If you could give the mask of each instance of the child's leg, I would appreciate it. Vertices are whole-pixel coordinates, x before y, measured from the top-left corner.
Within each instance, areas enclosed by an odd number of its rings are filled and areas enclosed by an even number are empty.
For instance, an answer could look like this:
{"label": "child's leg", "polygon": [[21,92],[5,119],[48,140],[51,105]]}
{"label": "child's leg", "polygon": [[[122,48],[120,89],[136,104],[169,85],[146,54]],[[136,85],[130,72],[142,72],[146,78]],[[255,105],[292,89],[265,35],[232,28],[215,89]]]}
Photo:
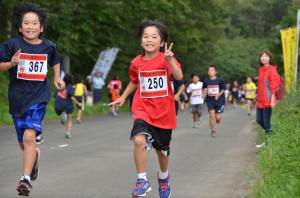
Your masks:
{"label": "child's leg", "polygon": [[23,148],[23,174],[26,176],[30,176],[36,159],[36,134],[35,130],[31,129],[26,129],[24,132],[23,140],[23,144],[20,145],[21,148]]}
{"label": "child's leg", "polygon": [[211,131],[215,131],[216,116],[215,110],[214,109],[209,111],[210,121],[210,125]]}
{"label": "child's leg", "polygon": [[81,120],[81,117],[82,111],[80,107],[77,112],[77,119]]}
{"label": "child's leg", "polygon": [[215,117],[216,115],[216,123],[219,124],[221,123],[221,113],[216,113]]}
{"label": "child's leg", "polygon": [[169,156],[167,156],[160,151],[158,150],[156,150],[157,155],[160,167],[161,172],[167,172],[168,170],[169,160]]}
{"label": "child's leg", "polygon": [[251,112],[252,105],[252,101],[251,100],[247,100],[247,110],[249,115]]}
{"label": "child's leg", "polygon": [[133,140],[134,146],[134,157],[136,168],[137,173],[144,173],[146,172],[147,164],[147,160],[146,145],[146,135],[142,134],[138,134],[140,135],[136,135]]}
{"label": "child's leg", "polygon": [[198,113],[197,112],[193,112],[193,119],[194,123],[198,121]]}
{"label": "child's leg", "polygon": [[66,134],[70,134],[70,133],[72,126],[72,114],[67,114],[67,121],[66,130]]}

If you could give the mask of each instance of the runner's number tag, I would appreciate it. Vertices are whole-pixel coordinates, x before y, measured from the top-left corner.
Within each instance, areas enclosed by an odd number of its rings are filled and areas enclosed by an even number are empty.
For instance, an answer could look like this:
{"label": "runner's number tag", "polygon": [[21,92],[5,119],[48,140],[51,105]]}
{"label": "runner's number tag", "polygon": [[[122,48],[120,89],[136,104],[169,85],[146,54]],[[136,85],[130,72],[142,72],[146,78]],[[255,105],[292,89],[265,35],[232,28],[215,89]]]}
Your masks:
{"label": "runner's number tag", "polygon": [[168,96],[168,90],[167,71],[165,70],[154,70],[152,71],[141,71],[139,72],[140,90],[140,94],[141,98],[155,98]]}
{"label": "runner's number tag", "polygon": [[219,85],[209,85],[208,88],[208,96],[217,96],[219,93]]}
{"label": "runner's number tag", "polygon": [[193,91],[192,89],[192,93],[191,97],[202,97],[202,89],[194,89]]}
{"label": "runner's number tag", "polygon": [[20,79],[32,81],[44,81],[47,75],[47,70],[48,72],[47,65],[47,54],[34,54],[20,53],[19,58],[20,61],[18,67],[17,74],[17,78]]}

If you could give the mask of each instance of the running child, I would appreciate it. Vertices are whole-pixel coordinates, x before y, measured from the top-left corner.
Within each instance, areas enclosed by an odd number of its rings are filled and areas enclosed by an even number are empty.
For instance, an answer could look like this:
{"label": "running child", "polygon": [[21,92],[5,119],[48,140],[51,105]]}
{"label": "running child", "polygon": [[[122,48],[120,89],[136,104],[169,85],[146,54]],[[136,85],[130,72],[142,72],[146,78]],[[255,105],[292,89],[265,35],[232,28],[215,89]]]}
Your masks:
{"label": "running child", "polygon": [[66,74],[64,77],[65,86],[63,89],[59,89],[55,92],[54,97],[55,95],[55,110],[57,114],[61,116],[62,124],[64,124],[64,120],[63,120],[66,114],[67,119],[66,123],[65,136],[67,139],[71,138],[71,134],[70,134],[72,126],[72,120],[73,106],[73,102],[80,108],[82,104],[78,101],[74,95],[73,78],[74,77],[70,74]]}
{"label": "running child", "polygon": [[82,112],[84,109],[84,97],[87,96],[87,89],[85,84],[84,83],[83,77],[81,75],[77,75],[75,79],[75,91],[74,95],[76,99],[80,104],[81,105],[77,105],[76,103],[77,110],[77,114],[76,119],[77,123],[81,123],[81,118]]}
{"label": "running child", "polygon": [[60,78],[60,60],[55,45],[50,41],[42,37],[47,17],[47,10],[35,4],[29,3],[21,3],[14,8],[14,15],[16,24],[16,28],[20,35],[10,39],[1,44],[0,49],[0,71],[9,71],[9,76],[10,82],[8,91],[9,107],[9,111],[12,116],[16,131],[18,140],[20,147],[23,152],[23,173],[17,185],[17,190],[20,196],[28,196],[32,189],[31,181],[36,180],[39,172],[38,163],[40,156],[40,151],[37,147],[36,142],[36,137],[42,133],[42,122],[46,112],[46,106],[51,96],[50,87],[50,83],[47,77],[48,66],[52,67],[54,71],[54,85],[58,88],[64,87],[64,83]]}
{"label": "running child", "polygon": [[254,108],[254,101],[256,97],[256,92],[257,88],[251,77],[247,77],[247,79],[245,85],[245,89],[246,93],[245,95],[247,102],[247,107],[248,115],[251,116],[251,113]]}
{"label": "running child", "polygon": [[[174,101],[174,96],[171,85],[171,78],[179,80],[183,78],[182,70],[180,65],[174,57],[172,50],[173,43],[168,48],[168,32],[166,26],[159,22],[155,21],[146,21],[140,25],[139,34],[141,45],[143,49],[143,53],[135,58],[132,62],[129,70],[130,82],[123,94],[119,99],[111,103],[112,106],[122,106],[129,94],[137,88],[133,101],[132,109],[134,122],[131,134],[131,139],[134,145],[134,156],[137,174],[137,179],[136,186],[132,193],[132,197],[145,197],[147,192],[151,191],[151,187],[147,177],[146,170],[147,162],[146,147],[149,151],[152,146],[156,151],[160,167],[158,174],[159,194],[159,198],[169,198],[171,195],[170,178],[168,170],[171,137],[172,133],[172,129],[176,128],[176,115]],[[164,48],[164,54],[161,50]]]}
{"label": "running child", "polygon": [[191,75],[192,81],[192,83],[188,86],[187,91],[190,95],[190,99],[191,111],[193,115],[193,128],[197,128],[199,126],[200,118],[202,114],[203,105],[204,101],[202,93],[203,85],[202,81],[201,83],[199,75],[194,73],[194,74]]}
{"label": "running child", "polygon": [[[116,101],[120,96],[119,91],[120,93],[119,85],[115,84],[114,84],[110,94],[111,94],[111,99],[112,101]],[[117,107],[115,106],[111,106],[110,109],[111,107],[111,111],[112,115],[116,117],[118,115],[116,111]]]}
{"label": "running child", "polygon": [[233,102],[233,107],[236,108],[239,101],[239,93],[240,87],[238,81],[234,81],[233,84],[231,94],[232,92]]}
{"label": "running child", "polygon": [[209,78],[205,79],[203,84],[204,92],[204,96],[206,96],[206,100],[208,108],[210,119],[211,136],[214,137],[216,136],[215,123],[220,124],[221,122],[221,114],[222,114],[224,110],[225,98],[224,94],[225,84],[224,80],[220,77],[217,76],[217,69],[215,65],[210,65],[208,69],[208,74]]}

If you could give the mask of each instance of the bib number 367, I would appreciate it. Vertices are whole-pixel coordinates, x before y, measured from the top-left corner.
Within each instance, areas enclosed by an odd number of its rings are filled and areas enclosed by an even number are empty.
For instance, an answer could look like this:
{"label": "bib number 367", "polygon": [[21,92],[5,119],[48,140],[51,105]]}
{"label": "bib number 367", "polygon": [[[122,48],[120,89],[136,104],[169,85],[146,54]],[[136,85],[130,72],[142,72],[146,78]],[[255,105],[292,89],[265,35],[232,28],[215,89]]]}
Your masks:
{"label": "bib number 367", "polygon": [[44,81],[47,75],[47,54],[34,54],[20,53],[20,58],[19,56],[20,62],[18,66],[17,77],[19,79],[34,81]]}
{"label": "bib number 367", "polygon": [[168,90],[167,71],[165,70],[155,70],[153,71],[140,71],[139,77],[140,83],[140,96],[143,98],[154,98],[168,96]]}

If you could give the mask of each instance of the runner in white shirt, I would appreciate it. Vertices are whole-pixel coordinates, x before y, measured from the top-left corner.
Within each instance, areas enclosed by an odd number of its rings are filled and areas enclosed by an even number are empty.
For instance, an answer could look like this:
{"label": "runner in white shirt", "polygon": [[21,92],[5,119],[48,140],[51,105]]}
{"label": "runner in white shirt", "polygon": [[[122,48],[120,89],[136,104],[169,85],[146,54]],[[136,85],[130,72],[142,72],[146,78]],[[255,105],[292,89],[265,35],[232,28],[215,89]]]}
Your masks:
{"label": "runner in white shirt", "polygon": [[199,126],[200,118],[202,114],[203,105],[204,101],[202,93],[203,85],[203,84],[204,83],[200,82],[200,78],[198,74],[191,74],[192,82],[188,87],[186,92],[190,94],[190,103],[191,111],[193,115],[193,128],[197,128]]}

